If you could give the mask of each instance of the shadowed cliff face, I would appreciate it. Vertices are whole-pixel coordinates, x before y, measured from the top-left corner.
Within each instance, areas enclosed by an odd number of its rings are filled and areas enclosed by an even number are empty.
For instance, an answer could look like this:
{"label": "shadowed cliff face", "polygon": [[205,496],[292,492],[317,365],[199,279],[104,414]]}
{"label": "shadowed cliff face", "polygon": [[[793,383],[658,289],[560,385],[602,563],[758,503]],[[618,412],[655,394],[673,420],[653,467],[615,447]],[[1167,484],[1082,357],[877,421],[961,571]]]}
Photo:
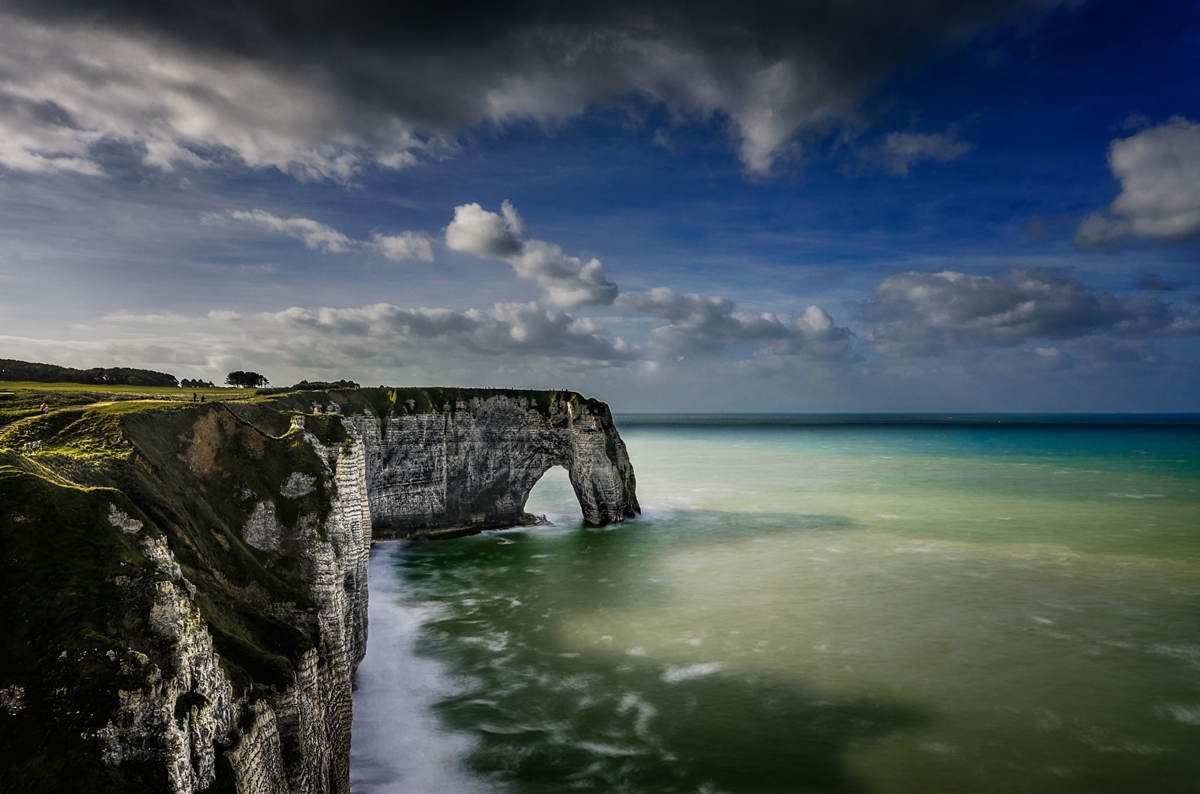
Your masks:
{"label": "shadowed cliff face", "polygon": [[21,691],[21,702],[0,717],[0,791],[303,792],[314,794],[347,794],[353,674],[366,649],[366,564],[370,540],[362,446],[333,423],[314,423],[317,434],[289,426],[286,415],[254,414],[259,426],[240,418],[251,406],[127,404],[41,417],[0,437],[0,499],[0,597],[12,607],[0,616],[0,688]]}
{"label": "shadowed cliff face", "polygon": [[352,677],[366,650],[367,560],[371,534],[419,537],[528,522],[523,507],[533,485],[551,465],[567,466],[588,523],[600,526],[638,513],[632,469],[605,404],[567,392],[505,392],[382,389],[284,394],[231,404],[100,403],[81,411],[49,413],[0,432],[0,623],[0,792],[262,792],[266,794],[348,794]]}

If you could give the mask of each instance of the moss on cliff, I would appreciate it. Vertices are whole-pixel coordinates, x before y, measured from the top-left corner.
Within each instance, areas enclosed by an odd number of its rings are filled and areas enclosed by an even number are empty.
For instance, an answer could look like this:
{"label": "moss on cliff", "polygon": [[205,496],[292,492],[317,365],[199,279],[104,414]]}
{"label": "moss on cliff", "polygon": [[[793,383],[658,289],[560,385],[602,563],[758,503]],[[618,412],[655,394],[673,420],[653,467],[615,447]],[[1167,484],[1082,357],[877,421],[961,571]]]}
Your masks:
{"label": "moss on cliff", "polygon": [[107,519],[110,504],[134,511],[122,494],[109,490],[61,486],[7,464],[0,467],[0,586],[0,652],[5,660],[0,686],[22,688],[21,709],[0,715],[0,745],[6,749],[0,765],[0,791],[96,792],[163,789],[166,772],[152,765],[133,763],[115,767],[105,766],[103,731],[117,703],[117,691],[139,687],[144,666],[136,653],[163,658],[144,626],[149,607],[148,589],[163,576]]}

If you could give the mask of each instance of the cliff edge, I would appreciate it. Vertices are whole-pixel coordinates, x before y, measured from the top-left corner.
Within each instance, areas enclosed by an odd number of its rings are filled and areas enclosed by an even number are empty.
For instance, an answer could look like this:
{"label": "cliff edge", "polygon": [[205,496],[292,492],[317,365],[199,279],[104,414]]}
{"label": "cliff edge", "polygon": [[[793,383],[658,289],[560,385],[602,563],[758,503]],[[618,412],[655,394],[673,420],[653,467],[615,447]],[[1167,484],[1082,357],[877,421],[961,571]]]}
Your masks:
{"label": "cliff edge", "polygon": [[0,434],[0,648],[0,792],[236,792],[348,794],[352,675],[366,650],[367,561],[371,536],[427,537],[530,522],[524,503],[537,479],[553,464],[567,467],[587,523],[601,526],[638,513],[632,467],[605,405],[569,392],[370,389],[272,394],[246,402],[201,405],[134,400],[36,417]]}

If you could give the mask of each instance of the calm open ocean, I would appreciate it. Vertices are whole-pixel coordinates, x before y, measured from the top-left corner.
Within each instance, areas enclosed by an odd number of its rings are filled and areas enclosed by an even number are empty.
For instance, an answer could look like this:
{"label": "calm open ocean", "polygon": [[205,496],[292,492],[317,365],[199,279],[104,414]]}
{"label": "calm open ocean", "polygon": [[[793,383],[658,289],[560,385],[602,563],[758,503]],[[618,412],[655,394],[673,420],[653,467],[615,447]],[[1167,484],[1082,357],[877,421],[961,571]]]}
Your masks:
{"label": "calm open ocean", "polygon": [[564,470],[554,469],[536,487],[527,507],[557,524],[438,542],[376,544],[371,555],[370,649],[358,673],[351,771],[355,793],[569,792],[1117,793],[1200,792],[1200,427],[1166,417],[1157,425],[1007,421],[968,423],[784,417],[642,417],[617,418],[637,474],[643,518],[606,530],[585,530]]}

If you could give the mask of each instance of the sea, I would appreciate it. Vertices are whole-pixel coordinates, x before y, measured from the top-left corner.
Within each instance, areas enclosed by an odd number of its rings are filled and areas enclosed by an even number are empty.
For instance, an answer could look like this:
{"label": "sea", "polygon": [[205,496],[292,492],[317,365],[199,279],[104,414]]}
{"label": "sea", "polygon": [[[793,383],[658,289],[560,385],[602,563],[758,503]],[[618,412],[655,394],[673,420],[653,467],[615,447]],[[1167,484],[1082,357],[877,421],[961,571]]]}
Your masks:
{"label": "sea", "polygon": [[369,649],[356,677],[351,770],[354,794],[606,792],[833,792],[848,794],[1165,794],[1200,791],[1200,416],[636,416],[616,417],[636,473],[642,516],[604,529],[585,528],[564,469],[551,469],[536,486],[526,507],[552,523],[449,540],[379,543],[371,551]]}

